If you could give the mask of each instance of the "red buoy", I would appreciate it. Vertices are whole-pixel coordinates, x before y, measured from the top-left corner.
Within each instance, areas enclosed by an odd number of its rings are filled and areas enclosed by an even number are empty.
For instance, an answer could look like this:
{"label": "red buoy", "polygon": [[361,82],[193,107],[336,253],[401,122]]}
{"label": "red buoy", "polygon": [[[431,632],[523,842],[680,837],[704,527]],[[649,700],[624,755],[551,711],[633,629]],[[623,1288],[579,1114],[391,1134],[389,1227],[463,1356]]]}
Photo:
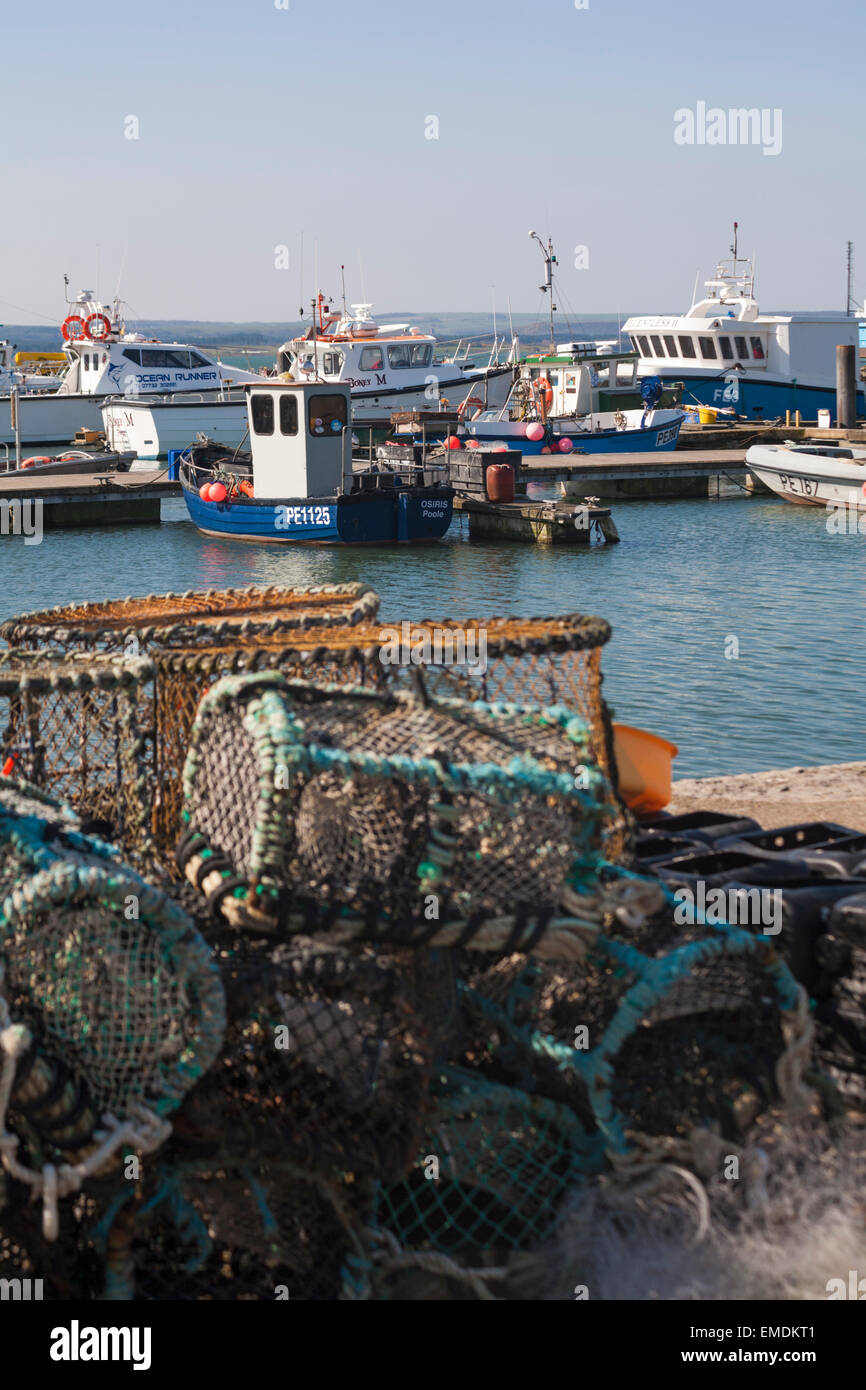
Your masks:
{"label": "red buoy", "polygon": [[213,502],[221,502],[225,500],[227,495],[227,490],[224,484],[220,482],[213,482],[209,488],[209,500]]}
{"label": "red buoy", "polygon": [[462,442],[457,436],[449,435],[446,440],[446,447],[451,450],[456,449],[460,449],[462,446]]}
{"label": "red buoy", "polygon": [[488,465],[486,472],[486,487],[488,499],[494,502],[512,502],[514,498],[514,471],[512,465],[507,463],[497,463]]}
{"label": "red buoy", "polygon": [[205,501],[209,500],[210,487],[211,483],[204,483],[199,490],[199,495],[201,499]]}

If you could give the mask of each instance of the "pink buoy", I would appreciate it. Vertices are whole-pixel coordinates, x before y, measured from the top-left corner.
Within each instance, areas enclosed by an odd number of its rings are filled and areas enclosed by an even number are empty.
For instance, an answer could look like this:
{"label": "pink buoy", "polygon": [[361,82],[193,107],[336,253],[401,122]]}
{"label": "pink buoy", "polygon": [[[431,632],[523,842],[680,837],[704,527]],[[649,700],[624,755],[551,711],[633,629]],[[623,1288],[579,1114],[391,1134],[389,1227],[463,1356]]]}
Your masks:
{"label": "pink buoy", "polygon": [[545,431],[544,426],[539,422],[533,422],[526,427],[525,436],[530,442],[537,442],[544,438]]}
{"label": "pink buoy", "polygon": [[565,437],[560,440],[558,446],[559,452],[566,454],[573,452],[574,448],[573,441],[569,438]]}
{"label": "pink buoy", "polygon": [[199,488],[199,495],[201,499],[206,501],[209,500],[210,485],[212,484],[206,483]]}
{"label": "pink buoy", "polygon": [[446,447],[451,450],[462,448],[462,441],[457,436],[451,435],[446,438]]}
{"label": "pink buoy", "polygon": [[227,495],[227,490],[224,484],[220,482],[213,482],[209,488],[209,495],[208,500],[215,502],[221,502],[225,500]]}
{"label": "pink buoy", "polygon": [[544,445],[540,451],[541,455],[548,455],[552,453],[550,446]]}

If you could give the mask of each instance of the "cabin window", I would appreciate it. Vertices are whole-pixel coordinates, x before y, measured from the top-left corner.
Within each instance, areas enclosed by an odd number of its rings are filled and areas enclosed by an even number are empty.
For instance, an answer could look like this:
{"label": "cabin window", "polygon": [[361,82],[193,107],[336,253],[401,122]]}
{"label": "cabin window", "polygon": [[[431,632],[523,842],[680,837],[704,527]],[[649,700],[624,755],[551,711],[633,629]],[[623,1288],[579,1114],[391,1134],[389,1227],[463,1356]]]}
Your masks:
{"label": "cabin window", "polygon": [[693,359],[696,357],[695,345],[691,337],[680,335],[678,339],[683,357]]}
{"label": "cabin window", "polygon": [[189,353],[177,350],[157,349],[141,349],[141,363],[142,367],[163,369],[167,368],[189,370]]}
{"label": "cabin window", "polygon": [[601,388],[608,388],[610,383],[610,364],[606,362],[596,364],[595,373],[595,379],[593,384]]}
{"label": "cabin window", "polygon": [[425,367],[429,365],[432,359],[433,345],[429,343],[422,343],[410,345],[411,364],[415,367]]}
{"label": "cabin window", "polygon": [[189,355],[190,368],[194,368],[207,367],[212,365],[207,359],[195,351],[191,351]]}
{"label": "cabin window", "polygon": [[719,336],[719,345],[721,353],[721,357],[726,360],[733,360],[733,351],[730,338],[726,336]]}
{"label": "cabin window", "polygon": [[274,402],[272,394],[254,394],[251,398],[251,407],[253,432],[258,435],[272,435],[274,431]]}
{"label": "cabin window", "polygon": [[702,358],[706,360],[715,360],[717,356],[716,351],[715,343],[712,337],[702,336],[699,339]]}
{"label": "cabin window", "polygon": [[735,344],[736,354],[739,359],[749,359],[749,354],[748,345],[744,336],[735,336]]}
{"label": "cabin window", "polygon": [[661,358],[665,356],[665,354],[660,335],[652,335],[651,340],[655,356]]}
{"label": "cabin window", "polygon": [[389,358],[389,362],[392,369],[405,369],[411,367],[410,344],[396,344],[389,346],[388,350]]}
{"label": "cabin window", "polygon": [[347,400],[342,394],[315,394],[310,396],[308,406],[309,432],[315,436],[339,435],[347,424]]}
{"label": "cabin window", "polygon": [[669,356],[674,357],[678,356],[677,352],[676,341],[673,335],[664,335],[664,342]]}
{"label": "cabin window", "polygon": [[755,359],[760,360],[764,359],[764,351],[761,339],[757,336],[752,336],[750,341],[751,341],[752,352]]}
{"label": "cabin window", "polygon": [[651,357],[651,352],[648,339],[644,336],[639,336],[637,340],[640,352],[643,357]]}
{"label": "cabin window", "polygon": [[90,368],[90,357],[89,353],[84,354],[83,363],[84,361],[84,370],[89,372]]}
{"label": "cabin window", "polygon": [[380,371],[384,369],[384,359],[381,347],[375,347],[369,346],[362,349],[359,358],[359,369],[367,371]]}
{"label": "cabin window", "polygon": [[141,366],[141,353],[140,349],[134,349],[128,348],[123,351],[123,356],[136,365]]}
{"label": "cabin window", "polygon": [[323,356],[323,371],[325,375],[337,375],[341,368],[343,361],[342,354],[333,350],[332,352],[326,352]]}
{"label": "cabin window", "polygon": [[568,393],[576,393],[576,376],[573,374],[566,374],[565,379],[565,391]]}
{"label": "cabin window", "polygon": [[622,386],[630,385],[633,381],[636,367],[636,363],[631,361],[617,363],[616,370],[616,384]]}
{"label": "cabin window", "polygon": [[286,392],[280,395],[280,431],[282,435],[296,435],[298,431],[298,416],[297,397],[294,392]]}

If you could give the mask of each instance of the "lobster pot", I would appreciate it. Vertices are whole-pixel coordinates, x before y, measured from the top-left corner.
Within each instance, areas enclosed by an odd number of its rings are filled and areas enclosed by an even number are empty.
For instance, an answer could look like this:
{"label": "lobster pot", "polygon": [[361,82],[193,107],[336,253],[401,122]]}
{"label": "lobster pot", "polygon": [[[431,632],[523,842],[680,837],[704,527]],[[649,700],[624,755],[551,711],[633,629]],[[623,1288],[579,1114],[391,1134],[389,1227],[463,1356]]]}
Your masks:
{"label": "lobster pot", "polygon": [[[184,911],[122,863],[113,849],[80,833],[61,805],[44,821],[36,813],[40,799],[32,788],[18,784],[4,788],[0,816],[3,881],[0,908],[0,999],[4,1044],[11,1039],[15,1066],[7,1112],[0,1120],[19,1140],[10,1175],[49,1202],[45,1164],[82,1164],[82,1180],[117,1172],[125,1149],[150,1152],[162,1143],[170,1130],[165,1118],[216,1058],[226,1024],[223,988],[207,946]],[[77,1189],[74,1183],[52,1195],[61,1198]]]}
{"label": "lobster pot", "polygon": [[18,616],[0,625],[0,636],[11,645],[27,648],[54,648],[62,651],[97,650],[137,655],[175,646],[256,640],[260,635],[285,632],[310,626],[344,626],[371,620],[378,612],[379,596],[366,585],[356,583],[295,589],[277,586],[155,594],[144,597],[69,605]]}
{"label": "lobster pot", "polygon": [[362,1232],[369,1223],[376,1183],[397,1183],[411,1167],[429,1121],[429,1087],[444,1017],[454,1004],[449,962],[422,951],[373,951],[368,947],[335,948],[300,938],[275,944],[246,938],[224,958],[228,1022],[220,1066],[203,1078],[176,1115],[171,1155],[159,1156],[159,1184],[173,1194],[172,1201],[137,1209],[132,1243],[134,1270],[131,1280],[136,1298],[269,1300],[278,1284],[288,1287],[292,1299],[335,1299],[343,1291],[345,1266],[362,1247]]}
{"label": "lobster pot", "polygon": [[199,707],[184,775],[184,832],[177,855],[184,872],[230,919],[299,931],[314,926],[334,931],[336,938],[370,935],[402,942],[433,940],[438,944],[473,944],[490,950],[536,943],[552,929],[571,939],[572,919],[563,908],[575,872],[583,885],[595,881],[605,820],[613,814],[608,785],[590,755],[588,732],[584,723],[561,708],[536,709],[290,682],[273,675],[228,677],[211,688]]}
{"label": "lobster pot", "polygon": [[686,1141],[695,1129],[709,1126],[731,1142],[738,1142],[755,1117],[780,1100],[794,1107],[802,1100],[801,1082],[811,1033],[806,996],[766,938],[727,925],[684,928],[674,923],[672,903],[640,913],[624,899],[581,960],[570,962],[513,957],[467,969],[464,981],[465,1052],[457,1060],[484,1076],[517,1081],[531,1068],[534,1092],[571,1108],[590,1134],[600,1133],[609,1155],[626,1155],[639,1139]]}
{"label": "lobster pot", "polygon": [[[611,723],[602,694],[601,649],[610,637],[610,626],[602,620],[575,614],[555,619],[504,619],[374,624],[260,635],[255,642],[160,652],[155,658],[158,668],[156,725],[160,796],[156,819],[158,842],[166,848],[177,840],[182,770],[197,706],[206,689],[219,677],[244,672],[277,671],[289,677],[351,686],[409,688],[414,674],[421,670],[430,693],[462,699],[544,705],[561,704],[580,716],[587,726],[592,756],[615,787]],[[621,854],[625,844],[624,821],[619,818],[607,841],[608,854]]]}
{"label": "lobster pot", "polygon": [[152,727],[154,667],[148,660],[95,653],[70,655],[42,654],[13,650],[0,651],[0,720],[2,757],[10,771],[71,804],[80,815],[108,822],[113,835],[139,849],[147,839],[154,776]]}

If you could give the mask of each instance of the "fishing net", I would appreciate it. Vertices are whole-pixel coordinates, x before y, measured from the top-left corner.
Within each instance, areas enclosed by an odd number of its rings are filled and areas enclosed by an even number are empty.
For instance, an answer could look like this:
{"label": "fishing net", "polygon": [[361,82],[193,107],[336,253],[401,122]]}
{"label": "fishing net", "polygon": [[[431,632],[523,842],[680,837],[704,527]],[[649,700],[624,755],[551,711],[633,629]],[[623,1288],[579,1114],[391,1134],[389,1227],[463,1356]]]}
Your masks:
{"label": "fishing net", "polygon": [[152,723],[154,666],[147,659],[95,653],[63,655],[5,650],[0,652],[0,748],[6,772],[11,772],[71,803],[82,816],[111,824],[112,833],[132,845],[142,846],[148,838],[154,776]]}
{"label": "fishing net", "polygon": [[15,646],[80,650],[122,651],[135,655],[155,649],[187,645],[201,641],[246,640],[310,625],[347,626],[372,619],[378,610],[379,596],[366,585],[354,583],[295,589],[276,586],[160,594],[62,606],[15,617],[0,625],[0,638]]}
{"label": "fishing net", "polygon": [[[591,754],[586,724],[561,707],[535,708],[431,698],[425,693],[379,692],[293,681],[275,674],[227,677],[209,690],[196,716],[184,778],[184,835],[177,855],[188,878],[206,894],[212,907],[237,924],[290,930],[329,929],[336,941],[356,937],[475,945],[486,950],[532,946],[581,952],[583,931],[600,918],[598,871],[606,828],[619,824],[619,810]],[[570,886],[578,873],[583,895]]]}
{"label": "fishing net", "polygon": [[74,813],[25,783],[4,779],[0,791],[0,896],[0,1039],[3,1071],[0,1086],[0,1152],[4,1178],[43,1198],[45,1238],[51,1240],[58,1233],[58,1200],[78,1192],[84,1182],[118,1168],[124,1151],[152,1153],[171,1132],[165,1118],[217,1057],[225,1025],[224,992],[206,944],[182,909],[123,864],[117,851],[80,831]]}
{"label": "fishing net", "polygon": [[389,627],[363,623],[355,627],[292,631],[291,635],[259,634],[253,643],[239,640],[197,645],[194,650],[171,650],[154,654],[158,672],[156,721],[159,798],[154,817],[159,847],[170,850],[177,838],[182,797],[182,771],[195,714],[203,694],[219,677],[238,673],[276,670],[289,677],[374,688],[408,686],[414,670],[422,669],[430,694],[517,704],[564,705],[586,721],[593,755],[615,789],[616,781],[610,718],[602,695],[601,648],[609,640],[610,626],[601,619],[569,614],[564,618],[500,619],[412,623],[402,622]]}

